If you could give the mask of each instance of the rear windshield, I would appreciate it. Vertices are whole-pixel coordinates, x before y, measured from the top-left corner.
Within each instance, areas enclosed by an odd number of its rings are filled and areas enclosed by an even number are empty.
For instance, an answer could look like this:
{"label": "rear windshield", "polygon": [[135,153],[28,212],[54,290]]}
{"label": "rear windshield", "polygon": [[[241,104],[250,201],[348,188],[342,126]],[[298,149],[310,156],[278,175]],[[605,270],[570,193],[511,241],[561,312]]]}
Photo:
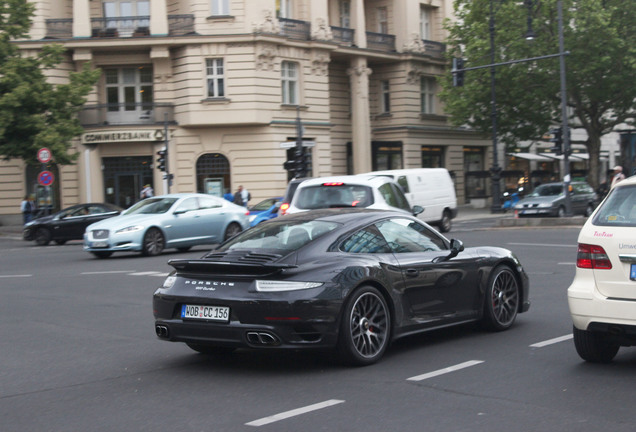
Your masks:
{"label": "rear windshield", "polygon": [[259,250],[287,252],[294,251],[340,226],[340,224],[329,222],[314,220],[290,220],[284,217],[283,220],[275,220],[266,224],[260,224],[249,230],[245,231],[218,247],[215,251],[226,251],[238,249],[246,249],[253,252]]}
{"label": "rear windshield", "polygon": [[636,186],[629,186],[619,187],[612,190],[606,200],[602,203],[600,208],[594,217],[592,224],[600,226],[617,226],[632,227],[636,226]]}
{"label": "rear windshield", "polygon": [[373,192],[371,188],[367,186],[359,185],[336,184],[334,185],[326,184],[318,185],[300,188],[297,192],[297,197],[295,203],[296,208],[305,210],[327,208],[352,207],[367,207],[373,204]]}

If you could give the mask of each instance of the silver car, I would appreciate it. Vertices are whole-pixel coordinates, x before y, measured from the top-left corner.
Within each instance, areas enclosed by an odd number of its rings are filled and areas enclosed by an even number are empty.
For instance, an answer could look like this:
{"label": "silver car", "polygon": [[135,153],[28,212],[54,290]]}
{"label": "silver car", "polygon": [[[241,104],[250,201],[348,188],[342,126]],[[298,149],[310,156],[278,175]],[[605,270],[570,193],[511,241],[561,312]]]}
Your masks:
{"label": "silver car", "polygon": [[110,257],[114,252],[127,251],[137,251],[147,256],[158,255],[166,248],[175,248],[181,251],[186,251],[196,245],[220,243],[249,227],[249,213],[245,207],[236,205],[224,199],[204,194],[187,193],[185,194],[172,194],[148,198],[137,203],[118,216],[88,226],[84,234],[84,249],[100,258]]}
{"label": "silver car", "polygon": [[[552,216],[561,217],[565,216],[566,210],[564,187],[564,183],[547,183],[536,187],[534,191],[518,202],[514,207],[515,214],[519,217],[536,216]],[[598,198],[593,188],[585,182],[571,182],[570,202],[572,214],[581,214],[585,216],[591,216],[598,203]]]}

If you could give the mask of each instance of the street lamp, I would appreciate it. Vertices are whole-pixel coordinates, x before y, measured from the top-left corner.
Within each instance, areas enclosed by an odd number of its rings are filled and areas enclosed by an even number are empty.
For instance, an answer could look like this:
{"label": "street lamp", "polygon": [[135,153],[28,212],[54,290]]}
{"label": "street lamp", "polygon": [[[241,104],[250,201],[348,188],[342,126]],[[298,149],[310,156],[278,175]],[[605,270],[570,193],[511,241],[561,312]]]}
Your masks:
{"label": "street lamp", "polygon": [[[496,94],[496,76],[495,72],[496,68],[495,55],[495,20],[494,1],[502,2],[504,0],[490,0],[489,19],[489,27],[491,63],[490,67],[491,85],[491,110],[492,132],[493,160],[490,170],[492,186],[492,200],[491,213],[499,213],[503,211],[501,204],[501,192],[500,188],[501,174],[502,169],[499,165],[498,158],[497,123]],[[528,40],[533,40],[535,36],[532,26],[531,8],[534,0],[524,0],[524,5],[528,8],[527,31],[525,37]]]}

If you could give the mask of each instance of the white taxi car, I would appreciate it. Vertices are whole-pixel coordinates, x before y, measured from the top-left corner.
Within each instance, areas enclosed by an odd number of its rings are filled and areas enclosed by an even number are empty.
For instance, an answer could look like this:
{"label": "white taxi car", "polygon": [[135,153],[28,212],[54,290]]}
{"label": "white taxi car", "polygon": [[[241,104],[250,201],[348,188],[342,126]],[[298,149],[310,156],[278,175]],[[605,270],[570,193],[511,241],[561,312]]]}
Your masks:
{"label": "white taxi car", "polygon": [[568,303],[574,326],[573,333],[576,350],[582,359],[592,362],[610,362],[616,355],[620,347],[636,345],[636,175],[618,183],[585,224],[579,235],[575,278],[568,289]]}

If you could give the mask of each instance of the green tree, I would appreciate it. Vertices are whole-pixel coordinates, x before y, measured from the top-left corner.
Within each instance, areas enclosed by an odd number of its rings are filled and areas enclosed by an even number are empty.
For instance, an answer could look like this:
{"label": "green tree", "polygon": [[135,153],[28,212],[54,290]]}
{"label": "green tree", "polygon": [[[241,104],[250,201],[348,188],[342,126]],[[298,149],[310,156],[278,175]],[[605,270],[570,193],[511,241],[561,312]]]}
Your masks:
{"label": "green tree", "polygon": [[38,148],[45,147],[50,149],[57,164],[71,164],[77,158],[77,154],[70,151],[72,138],[78,136],[82,131],[77,115],[100,75],[100,70],[91,70],[90,64],[85,64],[82,71],[69,74],[69,83],[55,85],[47,82],[46,71],[55,68],[63,61],[66,49],[60,45],[46,45],[34,56],[23,55],[15,41],[27,38],[34,9],[34,5],[26,0],[0,0],[0,155],[6,160],[17,158],[29,163],[35,163]]}
{"label": "green tree", "polygon": [[[566,59],[567,102],[570,127],[584,127],[588,136],[586,144],[589,155],[589,182],[598,186],[601,137],[622,124],[634,124],[636,112],[636,8],[621,0],[563,0],[565,50],[570,52]],[[557,0],[532,0],[530,10],[519,2],[508,0],[455,0],[456,19],[444,24],[449,33],[449,57],[462,57],[466,59],[465,68],[491,64],[489,36],[490,1],[494,9],[495,27],[495,63],[507,62],[559,53]],[[496,67],[497,136],[510,149],[523,140],[538,140],[550,127],[561,124],[560,72],[558,57]],[[488,135],[492,135],[490,69],[465,71],[464,87],[453,87],[451,73],[441,80],[442,88],[441,97],[454,124],[469,126]],[[529,11],[536,38],[532,41],[525,40],[526,25]]]}

